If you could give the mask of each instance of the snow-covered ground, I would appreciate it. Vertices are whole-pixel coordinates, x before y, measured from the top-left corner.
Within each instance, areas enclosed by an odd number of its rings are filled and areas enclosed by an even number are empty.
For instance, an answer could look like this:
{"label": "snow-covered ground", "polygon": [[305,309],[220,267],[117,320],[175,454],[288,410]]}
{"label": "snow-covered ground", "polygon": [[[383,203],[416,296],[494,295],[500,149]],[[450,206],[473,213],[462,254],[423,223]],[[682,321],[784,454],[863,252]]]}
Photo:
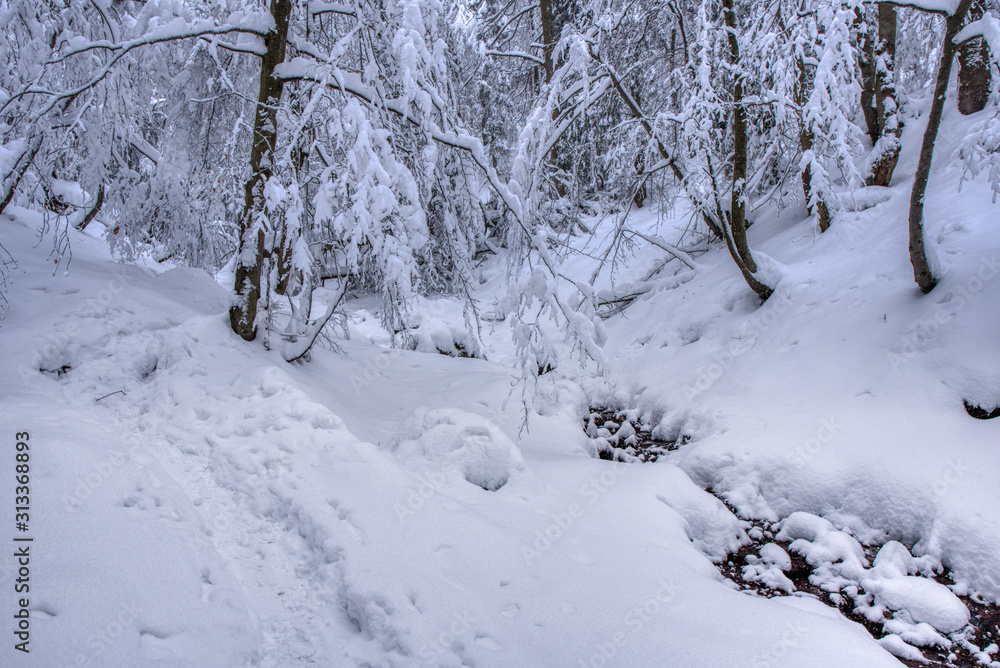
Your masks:
{"label": "snow-covered ground", "polygon": [[[1000,600],[1000,421],[973,420],[962,400],[990,408],[999,401],[1000,242],[986,188],[955,189],[959,173],[937,162],[927,205],[928,232],[946,272],[933,294],[919,295],[906,252],[905,210],[916,159],[913,139],[906,143],[894,187],[843,212],[830,232],[819,236],[798,209],[758,214],[750,242],[778,263],[784,276],[774,296],[759,308],[723,249],[715,246],[683,280],[659,275],[625,311],[608,320],[608,377],[575,383],[560,369],[559,391],[523,429],[513,354],[502,322],[484,337],[486,360],[435,355],[440,329],[461,324],[460,307],[427,305],[417,352],[390,348],[364,300],[349,303],[352,337],[298,365],[235,336],[227,327],[227,292],[201,270],[157,270],[114,263],[103,240],[73,233],[70,273],[47,258],[37,213],[11,208],[0,220],[0,242],[18,258],[0,331],[0,434],[4,438],[0,511],[8,545],[0,559],[5,625],[0,664],[43,666],[894,666],[922,633],[948,634],[964,624],[964,605],[946,588],[922,577],[941,564],[953,570],[959,592]],[[810,596],[756,597],[734,590],[713,564],[749,540],[739,520],[707,488],[745,516],[781,521],[784,537],[836,581],[865,588],[870,609],[899,611],[881,646],[863,627]],[[651,465],[598,460],[581,426],[589,405],[636,409],[662,438],[691,440]],[[15,650],[13,584],[14,445],[17,432],[30,433],[30,531],[30,642],[30,655]],[[617,278],[641,279],[664,252],[644,247]],[[675,223],[640,211],[633,226],[676,239]],[[483,267],[484,305],[505,280],[498,262]],[[875,564],[858,555],[856,540],[891,545]],[[758,570],[778,579],[785,553],[774,546]],[[948,117],[942,157],[971,120]],[[564,271],[586,278],[593,262],[582,256],[568,259]],[[922,121],[914,120],[906,136],[918,138]]]}

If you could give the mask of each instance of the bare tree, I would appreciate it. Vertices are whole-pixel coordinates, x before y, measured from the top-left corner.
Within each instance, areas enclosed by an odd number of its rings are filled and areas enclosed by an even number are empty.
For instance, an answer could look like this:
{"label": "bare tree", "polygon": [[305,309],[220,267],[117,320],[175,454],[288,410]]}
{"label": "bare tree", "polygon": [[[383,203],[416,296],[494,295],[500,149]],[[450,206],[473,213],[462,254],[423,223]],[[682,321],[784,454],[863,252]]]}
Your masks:
{"label": "bare tree", "polygon": [[930,292],[936,285],[938,280],[928,259],[923,221],[924,199],[929,178],[935,144],[944,109],[953,61],[958,47],[953,41],[962,28],[974,0],[959,0],[953,14],[944,14],[946,27],[932,102],[924,135],[910,198],[908,220],[910,257],[916,283],[924,293]]}

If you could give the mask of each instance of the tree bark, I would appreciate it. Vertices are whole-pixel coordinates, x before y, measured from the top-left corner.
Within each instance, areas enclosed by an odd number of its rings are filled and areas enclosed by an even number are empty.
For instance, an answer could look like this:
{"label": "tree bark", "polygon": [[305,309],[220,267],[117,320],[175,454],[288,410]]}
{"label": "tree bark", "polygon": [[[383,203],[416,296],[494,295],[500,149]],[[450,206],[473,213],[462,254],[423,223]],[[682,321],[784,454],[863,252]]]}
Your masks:
{"label": "tree bark", "polygon": [[20,182],[39,151],[44,137],[39,133],[27,140],[25,149],[14,165],[10,173],[5,175],[2,187],[2,200],[0,200],[0,213],[2,213],[12,200]]}
{"label": "tree bark", "polygon": [[[985,108],[989,98],[991,79],[989,49],[984,39],[980,37],[965,41],[958,49],[958,109],[964,115],[973,114]],[[980,0],[975,0],[969,10],[967,23],[980,19],[984,14],[984,3]]]}
{"label": "tree bark", "polygon": [[[542,44],[544,79],[546,85],[550,83],[554,72],[553,52],[558,37],[555,22],[555,13],[552,0],[539,0],[539,8],[542,31]],[[559,170],[559,154],[556,145],[551,148],[549,155],[549,161],[555,168]],[[559,197],[564,197],[567,192],[564,183],[557,178],[554,183],[556,192]],[[556,119],[560,111],[555,107],[552,111],[552,120]]]}
{"label": "tree bark", "polygon": [[871,172],[865,183],[870,186],[888,186],[897,163],[901,146],[900,141],[901,128],[899,120],[895,84],[895,63],[897,15],[895,5],[887,2],[878,3],[878,41],[876,47],[876,109],[880,120],[879,127],[880,135],[874,146]]}
{"label": "tree bark", "polygon": [[744,92],[744,76],[738,71],[740,58],[736,19],[733,0],[723,0],[722,4],[725,23],[727,29],[731,65],[737,70],[733,87],[733,129],[734,141],[733,154],[730,222],[734,244],[739,256],[752,274],[758,270],[746,241],[745,192],[747,169],[747,115],[743,104]]}
{"label": "tree bark", "polygon": [[[815,209],[810,203],[813,193],[812,173],[811,165],[806,165],[801,174],[804,195],[808,212],[811,216],[815,212],[818,220],[820,231],[824,232],[829,228],[831,219],[828,204],[818,195]],[[797,64],[798,74],[795,91],[795,103],[801,109],[805,104],[809,96],[809,74],[806,62],[802,59],[798,59]],[[799,136],[800,150],[804,153],[812,150],[814,143],[814,134],[800,114],[800,127]]]}
{"label": "tree bark", "polygon": [[81,220],[76,226],[76,229],[82,231],[96,218],[102,208],[105,197],[105,190],[104,185],[102,182],[98,188],[94,204]]}
{"label": "tree bark", "polygon": [[254,223],[264,210],[264,185],[273,173],[273,163],[277,133],[277,105],[281,97],[284,81],[273,77],[274,69],[285,60],[288,27],[292,4],[292,0],[272,0],[270,8],[276,29],[265,37],[266,55],[262,58],[259,87],[259,93],[254,122],[250,160],[250,176],[246,184],[244,210],[240,222],[240,239],[235,276],[236,299],[230,309],[230,320],[233,331],[247,341],[254,340],[257,332],[256,321],[259,301],[261,297],[261,276],[266,257],[265,230]]}
{"label": "tree bark", "polygon": [[730,62],[736,72],[733,87],[733,121],[734,147],[732,171],[731,209],[729,213],[729,224],[722,223],[729,233],[725,235],[728,248],[748,284],[761,299],[765,300],[773,293],[773,289],[760,281],[756,275],[758,268],[748,244],[746,233],[746,187],[748,142],[747,137],[747,117],[744,103],[744,76],[739,70],[740,56],[734,0],[723,0],[722,5],[725,24],[727,28]]}
{"label": "tree bark", "polygon": [[929,292],[937,285],[937,279],[934,275],[927,258],[923,226],[923,215],[924,199],[932,161],[934,146],[941,122],[952,66],[957,48],[953,40],[963,25],[973,0],[960,0],[954,15],[946,17],[946,29],[934,94],[923,139],[910,199],[908,220],[910,257],[916,283],[925,294]]}
{"label": "tree bark", "polygon": [[553,57],[553,52],[556,40],[556,36],[554,12],[552,4],[552,0],[539,0],[540,21],[542,30],[542,47],[545,79],[544,80],[546,84],[550,83],[554,72]]}
{"label": "tree bark", "polygon": [[855,25],[858,32],[858,63],[862,79],[861,104],[869,136],[873,145],[876,143],[881,133],[880,119],[876,103],[876,69],[875,65],[874,40],[864,14],[865,10],[863,6],[856,9]]}

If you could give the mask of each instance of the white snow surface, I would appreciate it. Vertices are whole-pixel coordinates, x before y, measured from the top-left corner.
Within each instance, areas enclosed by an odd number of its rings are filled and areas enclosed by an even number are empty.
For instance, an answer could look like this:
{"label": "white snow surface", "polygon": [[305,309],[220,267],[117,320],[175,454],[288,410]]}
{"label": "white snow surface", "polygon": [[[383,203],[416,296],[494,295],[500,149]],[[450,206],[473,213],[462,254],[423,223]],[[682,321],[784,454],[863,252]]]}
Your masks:
{"label": "white snow surface", "polygon": [[443,474],[458,474],[466,481],[490,492],[505,486],[513,472],[524,470],[525,465],[518,447],[489,419],[457,409],[440,409],[428,410],[420,408],[399,427],[390,442],[392,450],[410,471]]}
{"label": "white snow surface", "polygon": [[[510,402],[511,365],[384,348],[365,337],[341,341],[342,353],[316,349],[309,364],[286,364],[277,353],[242,341],[227,329],[227,293],[199,269],[173,269],[162,273],[112,262],[102,240],[73,233],[74,255],[69,274],[53,273],[43,253],[32,252],[41,221],[38,215],[16,208],[0,220],[0,240],[20,261],[7,294],[10,309],[0,328],[2,433],[31,432],[31,654],[24,655],[4,641],[0,663],[6,665],[213,666],[500,666],[661,665],[665,655],[677,666],[798,665],[898,665],[861,627],[837,616],[733,592],[711,562],[745,540],[735,516],[673,464],[633,465],[592,459],[579,419],[587,401],[569,388],[524,433],[516,400]],[[13,499],[12,476],[3,476],[0,496]],[[12,505],[2,505],[5,526],[13,526]],[[5,558],[0,576],[9,581],[13,562]]]}

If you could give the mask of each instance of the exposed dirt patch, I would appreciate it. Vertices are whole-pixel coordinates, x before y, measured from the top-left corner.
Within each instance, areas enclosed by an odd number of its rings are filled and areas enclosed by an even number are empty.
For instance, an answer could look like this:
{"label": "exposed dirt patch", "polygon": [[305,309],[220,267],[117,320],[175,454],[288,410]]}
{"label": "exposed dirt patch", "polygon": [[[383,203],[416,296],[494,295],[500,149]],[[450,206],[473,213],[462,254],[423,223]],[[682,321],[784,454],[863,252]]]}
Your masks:
{"label": "exposed dirt patch", "polygon": [[589,415],[583,419],[583,427],[585,432],[594,442],[599,457],[606,460],[630,462],[655,462],[661,455],[674,450],[688,442],[688,437],[684,436],[680,440],[666,441],[653,438],[650,427],[642,422],[634,410],[619,410],[603,408],[591,408]]}
{"label": "exposed dirt patch", "polygon": [[988,410],[979,405],[975,405],[966,400],[963,403],[967,412],[971,417],[982,420],[994,419],[1000,416],[1000,406],[993,407],[992,409]]}

